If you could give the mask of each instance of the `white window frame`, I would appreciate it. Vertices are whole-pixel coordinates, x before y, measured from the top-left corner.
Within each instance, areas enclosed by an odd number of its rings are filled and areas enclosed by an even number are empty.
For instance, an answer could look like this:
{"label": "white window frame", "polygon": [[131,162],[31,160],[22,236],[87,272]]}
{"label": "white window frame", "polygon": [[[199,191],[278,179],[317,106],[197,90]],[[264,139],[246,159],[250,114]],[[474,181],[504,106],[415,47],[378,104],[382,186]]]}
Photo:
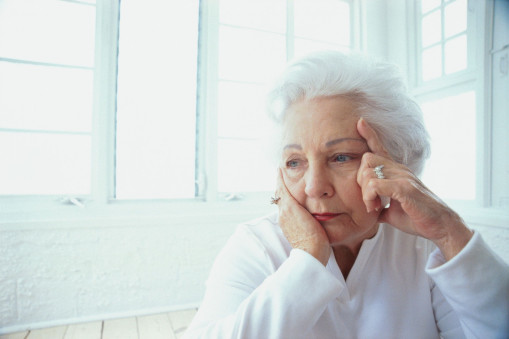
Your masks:
{"label": "white window frame", "polygon": [[468,66],[466,70],[426,82],[421,82],[420,65],[420,59],[421,41],[419,1],[409,3],[407,9],[408,23],[411,33],[408,51],[409,60],[410,88],[417,101],[434,100],[453,95],[472,89],[476,94],[476,147],[477,151],[476,162],[476,196],[474,201],[445,200],[445,201],[461,214],[467,223],[479,225],[505,227],[509,227],[509,212],[493,208],[491,202],[492,169],[491,160],[492,137],[491,130],[491,58],[490,54],[492,31],[488,28],[492,27],[493,2],[486,0],[468,0],[468,23],[467,34],[468,44],[476,47],[468,49]]}
{"label": "white window frame", "polygon": [[[23,229],[65,227],[75,228],[86,227],[137,227],[148,221],[177,227],[203,223],[239,222],[258,217],[277,210],[268,203],[272,192],[259,192],[244,194],[240,200],[235,196],[225,199],[218,196],[217,183],[217,94],[216,81],[217,77],[219,14],[218,2],[213,0],[202,0],[200,6],[200,25],[198,70],[208,70],[201,73],[198,85],[197,120],[197,172],[198,193],[194,199],[142,200],[114,200],[115,133],[116,69],[117,64],[119,0],[97,0],[96,5],[96,25],[93,128],[92,135],[92,186],[90,195],[56,196],[0,196],[0,229]],[[359,39],[355,40],[359,27],[356,23],[356,4],[354,0],[346,0],[350,5],[352,47],[357,47]],[[287,9],[292,12],[293,0],[287,0]],[[293,36],[293,28],[286,31],[286,36]],[[287,44],[287,51],[292,51],[292,42]]]}

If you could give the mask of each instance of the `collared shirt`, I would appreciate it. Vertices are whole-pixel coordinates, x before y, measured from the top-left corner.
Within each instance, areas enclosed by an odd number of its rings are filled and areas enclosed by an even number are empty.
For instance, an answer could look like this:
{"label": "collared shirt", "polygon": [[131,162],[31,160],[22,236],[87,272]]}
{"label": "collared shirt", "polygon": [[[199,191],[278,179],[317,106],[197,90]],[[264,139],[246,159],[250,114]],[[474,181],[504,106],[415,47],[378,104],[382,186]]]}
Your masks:
{"label": "collared shirt", "polygon": [[437,338],[509,338],[509,266],[488,248],[477,231],[462,251],[447,263],[432,243],[425,239],[404,233],[389,225],[381,224],[376,235],[372,238],[364,241],[353,267],[345,281],[332,253],[326,267],[306,252],[292,248],[284,236],[277,222],[277,215],[273,214],[239,226],[217,258],[211,271],[204,300],[186,334],[188,338]]}

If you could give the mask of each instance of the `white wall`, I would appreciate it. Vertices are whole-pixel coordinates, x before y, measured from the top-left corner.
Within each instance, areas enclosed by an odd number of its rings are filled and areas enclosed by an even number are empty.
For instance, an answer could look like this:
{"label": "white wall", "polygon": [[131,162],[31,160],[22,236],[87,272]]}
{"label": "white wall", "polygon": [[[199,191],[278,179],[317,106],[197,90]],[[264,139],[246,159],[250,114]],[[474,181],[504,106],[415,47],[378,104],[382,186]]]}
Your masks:
{"label": "white wall", "polygon": [[70,223],[66,222],[42,223],[33,222],[15,225],[0,225],[0,333],[77,322],[168,311],[199,306],[204,290],[204,283],[214,259],[238,223],[246,218],[233,214],[229,217],[213,217],[196,222],[175,222],[160,220],[115,222],[101,221]]}
{"label": "white wall", "polygon": [[[100,224],[95,226],[55,224],[55,226],[34,227],[26,225],[18,230],[6,228],[0,232],[0,333],[68,323],[161,312],[199,306],[203,294],[205,281],[214,258],[234,229],[236,224],[246,219],[237,216],[198,224],[165,224],[161,220],[137,225],[131,221],[124,225],[111,226]],[[493,248],[509,263],[509,228],[503,228],[473,225]]]}

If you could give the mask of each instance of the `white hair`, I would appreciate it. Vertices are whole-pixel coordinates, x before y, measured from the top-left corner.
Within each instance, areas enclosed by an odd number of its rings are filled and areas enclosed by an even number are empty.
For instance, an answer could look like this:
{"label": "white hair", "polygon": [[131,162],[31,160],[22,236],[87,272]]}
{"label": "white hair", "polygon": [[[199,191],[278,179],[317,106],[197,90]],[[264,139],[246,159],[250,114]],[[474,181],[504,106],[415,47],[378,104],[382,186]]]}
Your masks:
{"label": "white hair", "polygon": [[395,65],[385,62],[375,60],[364,55],[353,54],[349,55],[334,51],[323,51],[314,53],[290,63],[268,94],[268,112],[273,121],[280,125],[289,107],[294,103],[301,100],[308,100],[319,97],[342,96],[349,98],[357,105],[357,111],[353,113],[364,118],[377,133],[382,143],[394,160],[409,167],[415,174],[420,174],[430,153],[429,137],[423,123],[422,112],[417,104],[410,96],[400,74],[399,70]]}

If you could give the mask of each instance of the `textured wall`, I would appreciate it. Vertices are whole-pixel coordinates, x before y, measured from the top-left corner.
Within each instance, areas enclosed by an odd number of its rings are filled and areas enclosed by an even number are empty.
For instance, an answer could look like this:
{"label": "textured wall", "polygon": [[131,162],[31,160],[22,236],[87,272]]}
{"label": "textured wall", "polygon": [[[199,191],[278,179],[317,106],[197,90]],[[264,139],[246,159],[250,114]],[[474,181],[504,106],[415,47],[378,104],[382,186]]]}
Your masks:
{"label": "textured wall", "polygon": [[480,232],[485,240],[495,252],[503,258],[505,262],[509,264],[509,225],[506,227],[491,227],[487,226],[473,225],[472,228]]}
{"label": "textured wall", "polygon": [[198,305],[203,293],[204,285],[212,261],[234,228],[234,223],[228,224],[185,227],[156,226],[74,229],[50,229],[0,232],[0,329],[0,333],[8,330],[42,326],[88,319],[163,311]]}
{"label": "textured wall", "polygon": [[[198,305],[203,293],[204,285],[212,261],[235,227],[236,220],[223,223],[186,226],[141,225],[134,227],[66,228],[31,230],[5,230],[0,232],[0,333],[15,330],[70,322],[163,311]],[[509,228],[473,226],[482,233],[486,241],[509,263]]]}

